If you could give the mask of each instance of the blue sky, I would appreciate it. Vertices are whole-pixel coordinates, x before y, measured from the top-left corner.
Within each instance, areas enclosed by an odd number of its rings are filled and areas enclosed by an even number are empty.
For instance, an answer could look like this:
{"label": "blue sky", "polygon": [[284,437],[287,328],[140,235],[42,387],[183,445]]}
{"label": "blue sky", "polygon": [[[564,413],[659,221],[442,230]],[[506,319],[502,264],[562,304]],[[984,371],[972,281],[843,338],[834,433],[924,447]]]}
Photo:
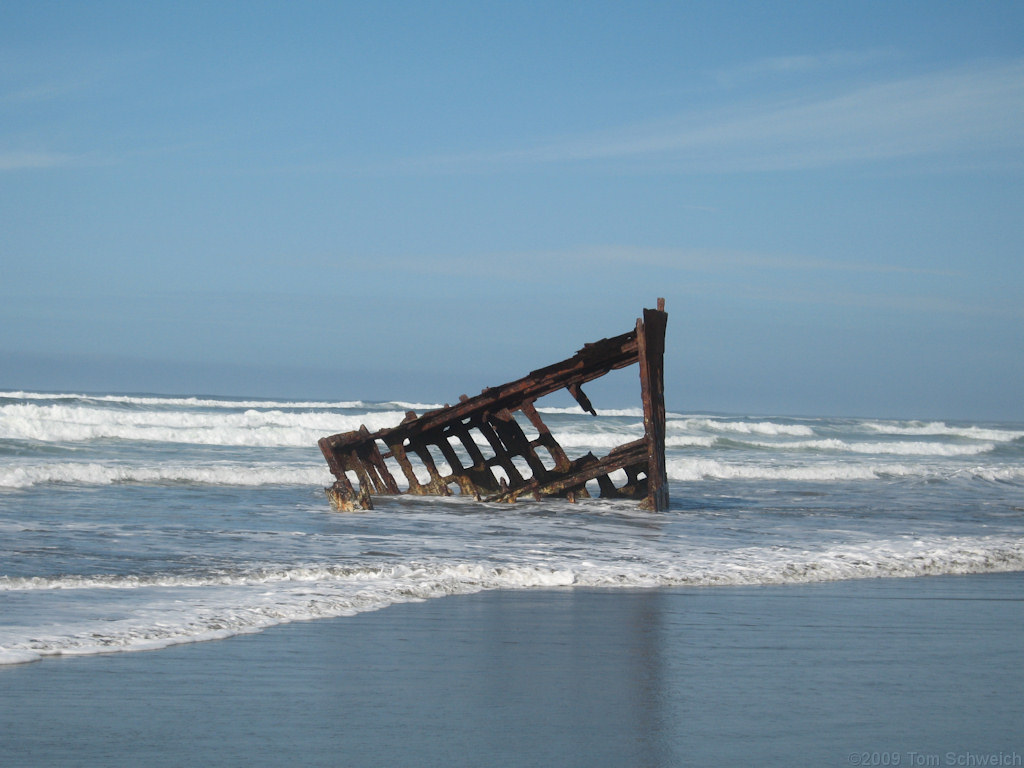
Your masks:
{"label": "blue sky", "polygon": [[[671,410],[1024,420],[1024,6],[1018,2],[698,2],[52,3],[0,1],[0,388],[451,400],[570,355],[584,342],[626,331],[642,308],[665,296],[669,313],[667,397]],[[626,381],[607,397],[628,402],[634,382]]]}

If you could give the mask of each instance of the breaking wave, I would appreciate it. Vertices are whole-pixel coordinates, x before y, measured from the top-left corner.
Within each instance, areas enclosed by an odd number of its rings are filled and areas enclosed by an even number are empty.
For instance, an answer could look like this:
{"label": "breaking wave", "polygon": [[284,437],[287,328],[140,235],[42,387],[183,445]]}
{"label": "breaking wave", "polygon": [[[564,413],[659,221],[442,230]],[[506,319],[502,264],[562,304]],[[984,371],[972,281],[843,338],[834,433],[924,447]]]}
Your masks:
{"label": "breaking wave", "polygon": [[957,444],[930,442],[849,442],[837,439],[821,439],[808,441],[797,441],[782,443],[747,441],[746,445],[774,449],[807,449],[823,451],[848,452],[862,454],[884,454],[934,456],[968,456],[995,451],[995,443]]}
{"label": "breaking wave", "polygon": [[703,480],[755,480],[823,482],[912,478],[937,481],[964,478],[998,482],[1018,482],[1024,479],[1024,467],[1017,466],[969,467],[952,466],[948,467],[918,464],[827,462],[790,465],[743,463],[730,463],[708,458],[676,459],[667,460],[667,470],[670,481],[695,482]]}
{"label": "breaking wave", "polygon": [[951,426],[943,422],[912,422],[899,424],[869,421],[864,423],[865,428],[878,432],[892,435],[915,436],[935,436],[958,437],[976,440],[1003,442],[1008,442],[1024,438],[1024,431],[993,428],[977,426]]}
{"label": "breaking wave", "polygon": [[[652,587],[795,584],[852,579],[999,572],[1024,570],[1024,542],[1018,539],[974,537],[882,540],[810,551],[766,546],[714,551],[698,551],[688,556],[643,560],[605,561],[565,559],[540,563],[498,564],[454,562],[416,562],[360,567],[316,565],[232,573],[136,576],[73,576],[18,578],[0,577],[0,591],[85,590],[108,594],[107,604],[118,605],[117,592],[148,592],[146,612],[99,620],[79,619],[76,624],[34,630],[31,637],[18,636],[16,628],[0,628],[0,664],[24,663],[48,656],[95,654],[156,649],[178,644],[220,639],[290,622],[352,615],[400,603],[495,589],[574,587]],[[186,600],[176,599],[183,589],[201,593]]]}
{"label": "breaking wave", "polygon": [[811,427],[801,424],[787,424],[770,421],[737,421],[705,418],[668,419],[666,426],[667,431],[703,431],[745,435],[812,436],[815,432]]}
{"label": "breaking wave", "polygon": [[341,401],[274,400],[248,400],[232,398],[216,398],[192,396],[182,397],[147,395],[95,395],[68,393],[44,393],[20,391],[0,391],[0,399],[24,400],[77,401],[87,404],[92,403],[191,408],[224,408],[228,409],[249,408],[278,409],[359,409],[391,406],[404,409],[427,410],[443,407],[439,404],[394,401],[387,403],[370,403],[361,400]]}
{"label": "breaking wave", "polygon": [[116,410],[108,408],[55,405],[13,404],[0,406],[0,439],[68,443],[107,439],[162,443],[185,443],[208,445],[284,447],[291,446],[315,446],[321,436],[358,429],[363,423],[372,430],[398,424],[405,415],[400,411],[370,411],[350,415],[319,411],[248,410],[236,412],[157,411]]}
{"label": "breaking wave", "polygon": [[21,489],[38,485],[59,484],[98,485],[127,484],[193,484],[239,486],[284,485],[315,486],[329,484],[333,480],[326,466],[301,466],[266,463],[247,464],[232,462],[214,462],[198,465],[186,465],[170,463],[148,466],[86,462],[60,462],[0,466],[0,488]]}

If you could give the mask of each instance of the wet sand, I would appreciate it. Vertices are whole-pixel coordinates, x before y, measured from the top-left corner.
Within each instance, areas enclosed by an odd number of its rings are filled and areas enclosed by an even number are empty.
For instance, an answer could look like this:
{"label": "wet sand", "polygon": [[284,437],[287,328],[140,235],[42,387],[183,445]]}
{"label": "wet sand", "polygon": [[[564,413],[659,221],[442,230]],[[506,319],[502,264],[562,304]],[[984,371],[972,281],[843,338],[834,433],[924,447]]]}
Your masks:
{"label": "wet sand", "polygon": [[352,617],[284,626],[253,635],[150,652],[53,659],[0,670],[0,766],[21,766],[670,766],[917,765],[1020,765],[1024,754],[1024,670],[1024,573],[777,586],[627,590],[563,590],[491,592],[396,606]]}

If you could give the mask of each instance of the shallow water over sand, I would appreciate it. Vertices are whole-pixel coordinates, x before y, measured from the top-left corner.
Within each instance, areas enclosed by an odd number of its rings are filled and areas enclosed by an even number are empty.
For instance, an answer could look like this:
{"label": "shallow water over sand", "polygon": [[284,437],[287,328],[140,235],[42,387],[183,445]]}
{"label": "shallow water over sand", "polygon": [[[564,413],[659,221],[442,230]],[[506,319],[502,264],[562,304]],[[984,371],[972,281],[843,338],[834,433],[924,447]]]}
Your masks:
{"label": "shallow water over sand", "polygon": [[295,624],[225,642],[181,646],[154,653],[98,656],[0,668],[5,765],[175,765],[442,766],[513,765],[619,766],[844,765],[928,761],[1023,753],[1019,639],[1024,628],[1024,580],[1019,573],[908,579],[883,579],[764,587],[534,590],[498,591],[407,605],[336,620]]}

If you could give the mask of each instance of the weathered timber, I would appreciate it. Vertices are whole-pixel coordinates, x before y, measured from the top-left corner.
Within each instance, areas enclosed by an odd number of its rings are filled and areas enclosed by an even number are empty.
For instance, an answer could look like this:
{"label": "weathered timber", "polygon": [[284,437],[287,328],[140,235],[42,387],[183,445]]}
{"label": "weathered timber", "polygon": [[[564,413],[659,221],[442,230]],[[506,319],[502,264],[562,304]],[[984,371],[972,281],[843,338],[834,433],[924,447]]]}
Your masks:
{"label": "weathered timber", "polygon": [[[336,480],[325,492],[337,510],[372,509],[372,496],[402,493],[389,465],[401,471],[409,485],[406,493],[420,495],[451,495],[454,491],[486,502],[513,502],[524,495],[539,499],[546,496],[561,496],[573,501],[590,496],[585,484],[595,480],[602,498],[639,499],[642,507],[662,511],[669,506],[665,459],[664,351],[667,320],[663,299],[658,298],[657,309],[645,309],[632,331],[584,345],[573,357],[534,371],[516,381],[485,389],[476,397],[461,396],[459,403],[417,415],[410,410],[400,425],[371,432],[366,428],[322,438],[318,443]],[[598,414],[581,386],[614,370],[638,364],[645,437],[615,448],[603,459],[590,454],[570,460],[534,407],[536,399],[565,388],[586,412]],[[516,417],[518,411],[538,434],[529,439]],[[623,470],[626,481],[616,486],[610,475]],[[414,460],[422,464],[419,476],[413,466]]]}

